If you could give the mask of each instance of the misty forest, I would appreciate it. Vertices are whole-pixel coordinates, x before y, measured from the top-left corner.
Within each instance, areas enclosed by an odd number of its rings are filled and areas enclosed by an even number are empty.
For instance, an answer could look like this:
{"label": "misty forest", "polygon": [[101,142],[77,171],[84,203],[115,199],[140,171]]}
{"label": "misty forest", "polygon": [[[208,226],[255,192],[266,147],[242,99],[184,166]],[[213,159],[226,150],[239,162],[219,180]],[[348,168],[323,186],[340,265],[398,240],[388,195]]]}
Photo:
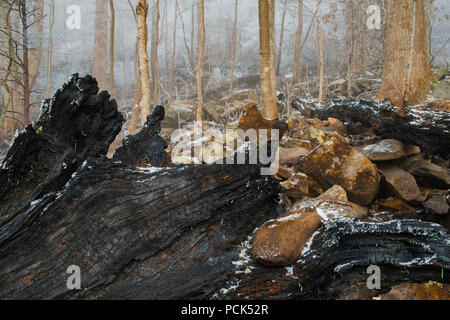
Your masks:
{"label": "misty forest", "polygon": [[243,299],[450,300],[450,7],[447,0],[0,0],[0,300],[31,299],[186,299],[239,300]]}

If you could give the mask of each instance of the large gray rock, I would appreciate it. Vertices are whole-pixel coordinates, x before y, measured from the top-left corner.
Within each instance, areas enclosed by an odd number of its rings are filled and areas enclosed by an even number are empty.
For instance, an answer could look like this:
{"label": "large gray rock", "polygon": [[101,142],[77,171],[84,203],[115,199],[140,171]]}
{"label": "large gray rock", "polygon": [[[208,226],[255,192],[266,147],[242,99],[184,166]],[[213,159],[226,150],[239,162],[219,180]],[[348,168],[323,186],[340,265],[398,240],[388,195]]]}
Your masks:
{"label": "large gray rock", "polygon": [[400,159],[409,155],[418,154],[420,153],[420,148],[414,145],[408,144],[396,139],[387,139],[379,142],[375,144],[369,145],[362,149],[362,153],[366,155],[370,160],[375,161],[383,161]]}
{"label": "large gray rock", "polygon": [[433,195],[429,200],[425,202],[425,207],[432,210],[433,211],[438,214],[447,214],[449,211],[449,206],[447,202],[446,195],[444,194],[437,195]]}

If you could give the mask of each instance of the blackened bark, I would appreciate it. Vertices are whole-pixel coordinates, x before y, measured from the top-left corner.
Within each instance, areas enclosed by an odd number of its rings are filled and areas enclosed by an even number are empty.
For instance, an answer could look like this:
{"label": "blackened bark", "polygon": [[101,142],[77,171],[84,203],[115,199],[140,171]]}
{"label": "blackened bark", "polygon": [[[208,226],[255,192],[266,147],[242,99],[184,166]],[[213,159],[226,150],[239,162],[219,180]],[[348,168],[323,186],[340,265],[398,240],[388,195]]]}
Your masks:
{"label": "blackened bark", "polygon": [[109,94],[105,91],[98,94],[99,89],[96,80],[90,76],[82,78],[75,74],[56,93],[53,98],[42,103],[40,118],[34,123],[28,126],[16,137],[3,162],[0,171],[0,227],[10,221],[22,209],[32,201],[41,198],[46,194],[60,190],[75,171],[79,169],[83,162],[90,157],[106,155],[109,146],[121,129],[123,118],[119,112],[115,100],[110,100]]}
{"label": "blackened bark", "polygon": [[293,108],[298,110],[307,117],[315,117],[325,120],[330,117],[338,119],[345,122],[360,122],[365,126],[374,129],[375,133],[383,138],[395,138],[413,144],[418,145],[424,151],[450,159],[450,113],[440,110],[406,108],[404,117],[396,113],[396,107],[388,102],[376,102],[363,99],[356,99],[352,98],[344,100],[336,100],[324,105],[317,107],[317,105],[305,102],[300,99],[294,100],[292,104]]}
{"label": "blackened bark", "polygon": [[219,296],[218,298],[231,299],[337,299],[348,288],[354,284],[365,283],[372,274],[367,274],[367,268],[373,264],[381,268],[381,289],[372,291],[372,297],[387,291],[394,285],[404,282],[421,282],[434,281],[442,283],[450,283],[450,252],[448,248],[450,241],[450,236],[442,226],[417,220],[395,220],[384,223],[368,223],[350,219],[326,221],[315,235],[309,248],[293,266],[291,271],[287,268],[265,268],[250,260],[249,264],[258,267],[251,273],[237,275],[230,283],[238,284],[235,288]]}
{"label": "blackened bark", "polygon": [[147,121],[139,133],[135,135],[126,137],[123,142],[123,146],[115,151],[114,158],[115,160],[124,162],[129,164],[140,165],[150,165],[158,167],[166,166],[170,165],[170,158],[165,150],[168,146],[166,141],[158,135],[161,130],[160,122],[165,118],[165,109],[161,106],[157,106],[151,116],[148,116]]}
{"label": "blackened bark", "polygon": [[[28,219],[19,234],[15,233],[0,243],[0,298],[16,299],[89,298],[132,299],[173,299],[208,298],[223,285],[233,271],[232,261],[238,260],[238,246],[244,238],[265,221],[278,215],[278,184],[271,178],[260,177],[258,166],[234,166],[220,165],[159,169],[130,168],[125,164],[115,163],[108,159],[91,159],[69,182],[65,191],[59,196],[53,195],[46,197],[21,214]],[[67,269],[71,264],[81,267],[82,290],[70,290],[66,287]],[[14,220],[1,231],[8,234],[8,226],[13,227]]]}

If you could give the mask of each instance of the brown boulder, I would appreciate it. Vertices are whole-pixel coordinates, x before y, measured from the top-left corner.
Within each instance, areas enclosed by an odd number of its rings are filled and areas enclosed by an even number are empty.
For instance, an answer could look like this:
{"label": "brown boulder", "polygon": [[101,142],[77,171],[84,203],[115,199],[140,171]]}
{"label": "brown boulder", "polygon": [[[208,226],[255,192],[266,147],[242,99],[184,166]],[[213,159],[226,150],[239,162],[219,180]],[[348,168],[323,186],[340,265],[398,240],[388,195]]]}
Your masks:
{"label": "brown boulder", "polygon": [[328,118],[328,127],[336,131],[342,135],[346,135],[347,133],[347,129],[343,122],[335,118]]}
{"label": "brown boulder", "polygon": [[295,148],[300,147],[309,150],[313,149],[312,148],[311,142],[307,140],[290,138],[291,137],[284,137],[281,142],[280,145],[280,147],[285,148]]}
{"label": "brown boulder", "polygon": [[275,129],[279,130],[279,139],[281,140],[287,128],[287,124],[283,122],[276,120],[266,120],[262,114],[254,103],[250,103],[245,107],[239,122],[238,129],[242,129],[244,132],[250,129],[255,129],[258,134],[258,130],[263,129],[268,129],[267,136],[269,140],[271,136],[271,129]]}
{"label": "brown boulder", "polygon": [[380,201],[379,205],[383,208],[393,212],[411,212],[416,210],[414,208],[410,206],[402,200],[397,198],[393,198],[391,197]]}
{"label": "brown boulder", "polygon": [[280,147],[279,150],[279,163],[282,164],[292,164],[290,165],[297,163],[298,159],[305,155],[309,153],[310,152],[306,149],[300,147],[294,148],[288,148],[288,149]]}
{"label": "brown boulder", "polygon": [[340,218],[357,218],[358,214],[353,208],[351,203],[318,199],[311,199],[303,201],[297,202],[289,212],[277,219],[268,221],[255,232],[252,247],[252,252],[254,257],[263,264],[283,266],[291,264],[299,257],[313,234],[319,227],[322,221]]}
{"label": "brown boulder", "polygon": [[313,196],[317,196],[324,192],[318,183],[311,178],[306,175],[302,173],[297,173],[292,176],[286,181],[279,184],[286,190],[286,194],[291,198],[295,200],[302,199],[308,195]]}
{"label": "brown boulder", "polygon": [[368,209],[364,207],[358,205],[349,201],[348,200],[347,194],[345,190],[340,186],[339,185],[335,185],[322,194],[318,197],[315,199],[320,200],[324,200],[337,201],[343,204],[351,206],[355,213],[355,217],[359,219],[366,217],[368,213]]}
{"label": "brown boulder", "polygon": [[278,180],[279,180],[283,181],[288,179],[296,174],[295,170],[294,170],[291,168],[283,166],[281,166],[278,171],[276,175],[274,177]]}
{"label": "brown boulder", "polygon": [[403,283],[395,286],[391,288],[389,292],[377,297],[376,300],[450,300],[450,284],[443,284],[431,281],[423,284],[415,283]]}
{"label": "brown boulder", "polygon": [[424,155],[420,154],[400,161],[396,161],[395,164],[401,168],[405,170],[411,174],[415,177],[417,182],[422,186],[428,186],[426,187],[445,189],[450,188],[450,171],[448,168],[440,166],[431,162],[431,161],[425,159]]}
{"label": "brown boulder", "polygon": [[430,199],[426,201],[424,206],[429,209],[438,214],[444,215],[448,213],[449,211],[449,206],[447,202],[446,196],[445,194],[442,194],[438,195],[433,195]]}
{"label": "brown boulder", "polygon": [[264,264],[277,265],[289,265],[295,261],[316,229],[320,226],[321,218],[315,211],[308,212],[292,211],[287,213],[280,218],[266,222],[259,230],[255,233],[252,246],[252,252],[256,259]]}
{"label": "brown boulder", "polygon": [[291,177],[286,181],[280,184],[286,191],[286,194],[290,197],[294,199],[302,199],[304,196],[309,195],[309,185],[308,181],[309,179],[307,175],[301,173],[297,173],[297,174]]}
{"label": "brown boulder", "polygon": [[292,117],[291,117],[286,121],[288,125],[288,136],[293,139],[306,140],[308,139],[307,129],[311,126],[304,118]]}
{"label": "brown boulder", "polygon": [[296,169],[309,175],[325,188],[331,187],[333,185],[339,185],[343,187],[347,193],[349,200],[361,205],[365,205],[371,202],[378,194],[380,180],[376,166],[366,157],[347,144],[344,138],[338,135],[334,135],[327,141],[320,145],[308,154],[299,160]]}
{"label": "brown boulder", "polygon": [[317,199],[330,200],[344,201],[348,201],[347,193],[346,192],[342,187],[338,185],[334,185],[334,186],[330,188],[325,192],[318,197]]}
{"label": "brown boulder", "polygon": [[314,147],[315,147],[329,140],[333,137],[338,136],[338,137],[342,137],[339,133],[331,128],[321,127],[310,127],[307,132],[308,134],[308,138],[311,142]]}
{"label": "brown boulder", "polygon": [[392,196],[397,197],[407,202],[423,202],[424,198],[413,176],[407,172],[391,164],[380,164],[379,169],[383,176],[383,189]]}

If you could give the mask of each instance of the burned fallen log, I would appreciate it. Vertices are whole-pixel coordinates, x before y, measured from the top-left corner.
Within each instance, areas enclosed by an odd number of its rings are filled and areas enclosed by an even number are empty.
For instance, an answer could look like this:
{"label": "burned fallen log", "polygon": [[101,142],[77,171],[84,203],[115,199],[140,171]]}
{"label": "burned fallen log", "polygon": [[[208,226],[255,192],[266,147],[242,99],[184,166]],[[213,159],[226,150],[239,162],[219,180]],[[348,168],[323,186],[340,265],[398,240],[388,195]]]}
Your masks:
{"label": "burned fallen log", "polygon": [[330,299],[336,298],[353,284],[359,282],[366,283],[368,278],[367,269],[371,264],[381,268],[381,290],[377,293],[388,291],[393,285],[403,282],[425,282],[430,280],[445,283],[450,283],[450,252],[449,248],[450,236],[442,226],[416,220],[395,220],[385,223],[369,223],[354,221],[336,221],[328,221],[324,226],[324,230],[319,233],[309,249],[298,262],[294,269],[294,273],[298,277],[301,288],[296,297],[309,299],[313,298]]}
{"label": "burned fallen log", "polygon": [[[237,259],[237,247],[244,237],[265,221],[277,215],[279,189],[273,180],[261,177],[257,166],[202,166],[162,169],[131,168],[108,159],[92,159],[71,179],[65,191],[60,196],[52,195],[32,205],[24,214],[35,219],[17,234],[0,244],[0,298],[16,299],[93,298],[124,299],[173,299],[208,298],[225,282],[232,269],[232,261]],[[77,265],[81,268],[82,290],[70,290],[65,286],[68,275],[65,270],[71,265]]]}
{"label": "burned fallen log", "polygon": [[386,292],[394,285],[405,282],[423,283],[431,280],[441,283],[450,283],[450,236],[442,226],[417,220],[395,220],[384,223],[367,223],[348,218],[328,221],[310,238],[310,244],[303,252],[296,264],[286,268],[270,268],[259,265],[249,259],[246,263],[251,266],[248,274],[242,272],[228,282],[233,285],[231,290],[224,290],[217,297],[224,299],[335,299],[344,298],[344,293],[353,290],[353,286],[361,283],[366,289],[366,283],[371,274],[366,272],[369,266],[379,266],[381,273],[381,288],[368,293],[370,297]]}
{"label": "burned fallen log", "polygon": [[406,108],[405,115],[400,115],[396,112],[396,107],[386,101],[378,102],[362,99],[357,99],[352,98],[344,100],[335,100],[327,104],[319,106],[300,99],[295,99],[292,103],[293,108],[298,110],[307,117],[316,117],[323,120],[330,118],[336,118],[342,121],[353,123],[360,122],[366,127],[373,129],[375,133],[383,138],[395,138],[421,147],[423,151],[450,159],[450,113],[441,110]]}
{"label": "burned fallen log", "polygon": [[[150,167],[149,164],[168,165],[165,142],[158,136],[160,123],[165,114],[163,108],[156,108],[139,135],[127,138],[122,149],[117,150],[115,160],[104,158],[108,147],[120,130],[122,119],[115,104],[106,93],[97,94],[96,79],[74,76],[43,108],[40,119],[17,138],[8,154],[1,175],[2,182],[14,177],[13,183],[2,189],[2,214],[5,218],[0,227],[0,299],[140,298],[155,299],[208,298],[225,283],[232,270],[232,261],[238,259],[238,245],[244,238],[265,221],[278,215],[281,209],[278,200],[281,190],[278,183],[270,177],[261,177],[259,165],[220,165],[162,168]],[[67,267],[77,265],[81,272],[82,290],[70,290],[67,286]],[[32,175],[32,170],[38,166],[38,174]],[[11,195],[23,196],[21,202]],[[25,197],[28,191],[34,196]]]}

